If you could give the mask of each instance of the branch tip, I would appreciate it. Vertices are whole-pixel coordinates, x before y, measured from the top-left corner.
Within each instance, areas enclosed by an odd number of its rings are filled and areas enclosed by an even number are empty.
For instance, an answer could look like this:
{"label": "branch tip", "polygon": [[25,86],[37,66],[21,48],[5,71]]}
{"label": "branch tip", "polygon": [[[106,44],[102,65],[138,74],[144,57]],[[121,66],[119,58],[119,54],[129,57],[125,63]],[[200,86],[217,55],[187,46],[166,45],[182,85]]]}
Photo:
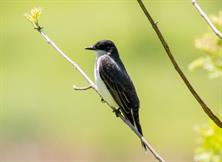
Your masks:
{"label": "branch tip", "polygon": [[34,28],[38,30],[39,31],[41,31],[42,27],[40,27],[39,23],[39,19],[42,12],[42,9],[38,7],[36,7],[32,9],[31,10],[29,13],[25,13],[24,15],[27,20],[33,24]]}
{"label": "branch tip", "polygon": [[155,21],[155,25],[157,25],[159,22],[160,21]]}

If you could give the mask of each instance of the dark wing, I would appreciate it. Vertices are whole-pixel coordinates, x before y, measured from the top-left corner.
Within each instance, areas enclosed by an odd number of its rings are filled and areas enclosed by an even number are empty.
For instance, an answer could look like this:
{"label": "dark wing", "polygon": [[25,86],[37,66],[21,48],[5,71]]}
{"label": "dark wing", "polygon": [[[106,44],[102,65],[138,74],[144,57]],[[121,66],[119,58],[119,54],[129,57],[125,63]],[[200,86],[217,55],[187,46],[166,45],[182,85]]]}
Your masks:
{"label": "dark wing", "polygon": [[[105,84],[110,93],[114,99],[120,107],[121,111],[122,111],[124,116],[130,121],[132,125],[136,126],[137,130],[139,131],[142,136],[143,134],[139,119],[139,100],[134,86],[131,80],[126,71],[124,66],[121,61],[119,59],[114,61],[110,56],[106,55],[103,56],[100,56],[99,63],[99,73],[101,78]],[[146,144],[145,144],[141,141],[142,142],[142,146],[147,150]]]}
{"label": "dark wing", "polygon": [[99,63],[99,73],[101,78],[105,84],[110,93],[116,102],[120,107],[125,115],[131,115],[131,110],[136,111],[138,111],[139,107],[139,100],[137,96],[135,88],[131,80],[126,71],[124,66],[121,61],[118,61],[118,65],[110,56],[106,55],[105,56],[101,56]]}

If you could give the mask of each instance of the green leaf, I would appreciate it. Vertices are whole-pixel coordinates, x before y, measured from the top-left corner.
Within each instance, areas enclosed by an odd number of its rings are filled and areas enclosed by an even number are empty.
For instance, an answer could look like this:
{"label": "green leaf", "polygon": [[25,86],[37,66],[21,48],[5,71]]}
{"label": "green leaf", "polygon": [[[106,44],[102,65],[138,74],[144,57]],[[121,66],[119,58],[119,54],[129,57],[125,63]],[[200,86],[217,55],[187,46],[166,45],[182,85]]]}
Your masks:
{"label": "green leaf", "polygon": [[197,140],[198,146],[195,151],[194,161],[199,162],[222,162],[222,129],[217,126],[212,122],[208,123],[210,124],[200,127],[197,128],[196,131],[198,135],[198,139]]}

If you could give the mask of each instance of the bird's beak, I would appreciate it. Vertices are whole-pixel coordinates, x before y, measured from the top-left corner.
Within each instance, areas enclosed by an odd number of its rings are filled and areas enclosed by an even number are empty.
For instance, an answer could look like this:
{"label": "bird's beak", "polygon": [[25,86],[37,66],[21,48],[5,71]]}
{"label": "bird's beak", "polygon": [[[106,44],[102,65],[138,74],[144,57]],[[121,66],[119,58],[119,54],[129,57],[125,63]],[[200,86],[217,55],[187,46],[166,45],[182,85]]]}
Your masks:
{"label": "bird's beak", "polygon": [[95,46],[93,45],[90,46],[85,48],[87,50],[96,50]]}

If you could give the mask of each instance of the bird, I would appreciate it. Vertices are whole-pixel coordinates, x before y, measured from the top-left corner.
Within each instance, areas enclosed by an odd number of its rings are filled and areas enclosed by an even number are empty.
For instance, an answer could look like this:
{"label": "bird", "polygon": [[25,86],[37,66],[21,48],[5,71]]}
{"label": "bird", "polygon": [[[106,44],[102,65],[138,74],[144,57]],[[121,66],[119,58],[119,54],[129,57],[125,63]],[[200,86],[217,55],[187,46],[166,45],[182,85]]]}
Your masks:
{"label": "bird", "polygon": [[[121,112],[121,113],[137,130],[143,137],[143,133],[139,118],[139,114],[140,102],[134,85],[121,59],[117,48],[113,41],[109,40],[101,40],[86,48],[86,50],[91,50],[96,52],[96,60],[94,68],[94,75],[96,87],[98,91],[101,95],[103,100],[107,102],[111,106]],[[141,140],[141,143],[144,149],[147,150],[146,144]]]}

